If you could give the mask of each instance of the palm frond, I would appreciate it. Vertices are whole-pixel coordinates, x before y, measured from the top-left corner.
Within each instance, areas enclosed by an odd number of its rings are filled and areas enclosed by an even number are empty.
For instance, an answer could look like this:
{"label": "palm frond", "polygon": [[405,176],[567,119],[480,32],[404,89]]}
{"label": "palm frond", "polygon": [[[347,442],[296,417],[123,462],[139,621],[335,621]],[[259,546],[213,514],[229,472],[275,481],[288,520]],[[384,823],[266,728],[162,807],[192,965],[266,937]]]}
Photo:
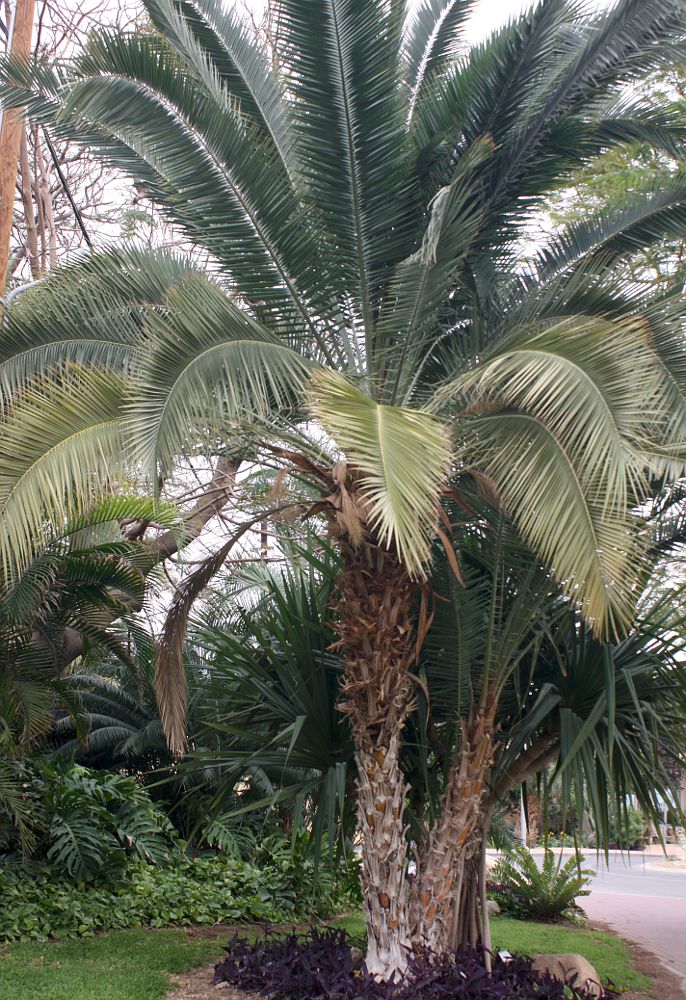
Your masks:
{"label": "palm frond", "polygon": [[475,7],[475,0],[425,0],[418,8],[412,11],[405,28],[403,41],[406,79],[411,92],[410,107],[410,118],[415,104],[421,99],[421,90],[426,79],[443,70],[447,64],[456,57],[465,25]]}
{"label": "palm frond", "polygon": [[51,525],[61,525],[94,502],[117,481],[123,482],[121,421],[124,386],[121,378],[111,373],[74,369],[63,374],[59,381],[47,381],[25,391],[4,416],[0,428],[5,450],[0,460],[0,510],[2,521],[0,536],[0,555],[6,580],[27,565]]}
{"label": "palm frond", "polygon": [[287,112],[278,76],[269,62],[264,48],[250,32],[235,10],[227,9],[215,0],[146,0],[145,8],[155,28],[172,43],[175,49],[183,54],[187,66],[193,69],[202,83],[214,88],[218,82],[238,101],[242,113],[272,140],[287,168],[291,161],[291,137],[288,129]]}
{"label": "palm frond", "polygon": [[134,381],[130,406],[133,449],[148,469],[167,469],[188,444],[228,427],[253,424],[277,410],[284,412],[298,408],[310,366],[308,360],[235,305],[217,285],[199,276],[170,292],[163,311],[150,315],[147,325],[148,336],[141,344],[132,365]]}
{"label": "palm frond", "polygon": [[355,299],[355,321],[362,325],[368,363],[373,357],[371,334],[382,279],[398,247],[407,247],[406,225],[408,166],[399,60],[401,26],[393,6],[369,0],[327,0],[314,6],[306,0],[280,0],[276,7],[283,40],[281,52],[287,83],[295,98],[293,113],[302,174],[308,190],[331,235],[339,272],[339,281]]}
{"label": "palm frond", "polygon": [[525,539],[546,562],[569,596],[581,606],[601,631],[622,630],[636,599],[632,582],[641,576],[641,558],[636,526],[627,510],[608,509],[606,496],[596,487],[605,474],[604,467],[587,464],[588,454],[570,455],[551,431],[534,415],[502,412],[476,418],[466,427],[461,452],[469,469],[470,459],[494,481],[507,508],[513,515]]}
{"label": "palm frond", "polygon": [[191,574],[177,590],[166,618],[156,657],[155,689],[163,730],[170,750],[176,755],[182,755],[186,746],[186,717],[188,688],[184,660],[184,649],[189,619],[195,602],[212,579],[220,570],[235,545],[252,526],[265,517],[261,514],[243,523],[220,548],[203,562],[200,567]]}
{"label": "palm frond", "polygon": [[[456,423],[457,450],[467,467],[478,467],[492,478],[530,545],[544,557],[570,596],[581,601],[601,629],[618,627],[632,606],[632,589],[639,563],[637,539],[630,512],[635,497],[644,495],[643,470],[663,432],[660,368],[648,346],[640,318],[610,324],[599,320],[561,322],[531,336],[514,333],[503,353],[483,362],[440,393],[450,396],[461,389],[463,414]],[[582,559],[574,569],[577,553]]]}
{"label": "palm frond", "polygon": [[343,451],[349,464],[359,470],[362,495],[369,509],[369,520],[382,543],[387,546],[393,545],[410,573],[423,577],[430,558],[439,487],[447,471],[450,453],[446,429],[430,415],[419,411],[377,404],[343,377],[328,370],[322,370],[313,377],[311,391],[313,412]]}
{"label": "palm frond", "polygon": [[376,330],[377,350],[385,384],[383,396],[391,402],[409,402],[422,365],[422,360],[434,345],[450,293],[455,284],[458,268],[467,256],[477,237],[483,220],[480,205],[475,195],[479,182],[479,170],[494,152],[490,139],[479,139],[460,160],[450,184],[439,191],[431,203],[428,221],[420,248],[407,259],[398,264],[391,280],[383,312]]}
{"label": "palm frond", "polygon": [[142,317],[147,309],[154,308],[163,302],[171,287],[188,276],[193,270],[187,261],[166,252],[144,253],[131,247],[123,247],[76,260],[67,267],[55,270],[38,285],[25,291],[5,309],[3,317],[3,335],[0,342],[0,391],[8,400],[26,379],[66,363],[93,364],[121,371],[128,365],[133,345],[140,334]]}
{"label": "palm frond", "polygon": [[686,218],[686,183],[678,176],[668,183],[652,184],[643,191],[633,193],[629,205],[613,212],[605,210],[569,227],[552,238],[541,252],[537,264],[539,279],[549,279],[560,271],[571,268],[581,263],[588,272],[594,263],[600,269],[606,269],[618,260],[669,238],[677,238],[682,234]]}

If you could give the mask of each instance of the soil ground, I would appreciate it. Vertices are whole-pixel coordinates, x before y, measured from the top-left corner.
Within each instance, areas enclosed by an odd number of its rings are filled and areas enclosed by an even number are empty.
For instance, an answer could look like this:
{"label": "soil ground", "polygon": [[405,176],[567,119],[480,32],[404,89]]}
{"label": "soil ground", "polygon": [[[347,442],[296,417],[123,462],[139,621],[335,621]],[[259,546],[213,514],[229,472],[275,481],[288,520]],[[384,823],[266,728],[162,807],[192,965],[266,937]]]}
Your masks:
{"label": "soil ground", "polygon": [[[234,989],[227,984],[222,984],[216,987],[212,985],[214,964],[195,968],[185,973],[171,976],[173,987],[166,1000],[265,1000],[257,995]],[[208,927],[194,927],[185,929],[189,937],[199,937],[217,940],[217,961],[221,960],[223,943],[236,931],[235,927],[219,925]]]}
{"label": "soil ground", "polygon": [[[680,978],[664,966],[655,955],[629,940],[634,966],[650,979],[652,985],[648,992],[627,992],[622,994],[622,1000],[680,1000],[686,997]],[[264,1000],[256,994],[234,989],[227,984],[212,987],[213,965],[193,969],[186,973],[172,977],[173,987],[166,1000]],[[230,928],[222,927],[188,929],[188,934],[218,939],[217,960],[221,958],[221,945],[230,932]],[[591,926],[608,933],[615,933],[606,925],[594,922]]]}

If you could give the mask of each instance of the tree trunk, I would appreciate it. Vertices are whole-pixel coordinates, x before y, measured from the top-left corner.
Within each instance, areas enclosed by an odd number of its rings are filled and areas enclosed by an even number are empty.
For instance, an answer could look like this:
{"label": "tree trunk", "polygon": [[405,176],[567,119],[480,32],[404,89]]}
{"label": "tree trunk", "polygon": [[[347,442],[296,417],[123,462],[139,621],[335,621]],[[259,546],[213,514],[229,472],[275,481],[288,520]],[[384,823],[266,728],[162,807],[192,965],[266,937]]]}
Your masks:
{"label": "tree trunk", "polygon": [[27,251],[31,272],[32,279],[37,280],[41,274],[38,252],[38,240],[33,199],[33,180],[30,165],[26,127],[23,124],[21,133],[20,148],[20,170],[21,192],[27,235],[26,239]]}
{"label": "tree trunk", "polygon": [[410,670],[414,657],[412,609],[415,586],[394,554],[365,539],[354,545],[345,540],[342,547],[344,568],[339,581],[340,597],[337,607],[338,648],[343,651],[345,663],[340,710],[348,715],[354,740],[357,768],[357,812],[361,843],[361,879],[368,936],[367,969],[379,979],[387,980],[406,971],[409,955],[407,880],[407,841],[404,817],[407,787],[399,760],[402,729],[412,706],[413,681]]}
{"label": "tree trunk", "polygon": [[490,811],[482,815],[481,826],[473,832],[465,846],[458,864],[459,876],[453,901],[447,938],[451,952],[469,948],[483,947],[485,969],[490,972],[492,968],[490,923],[487,906],[487,861],[486,852],[488,833],[490,826]]}
{"label": "tree trunk", "polygon": [[[482,809],[487,789],[487,779],[493,759],[493,708],[489,708],[464,725],[460,750],[449,774],[438,817],[425,843],[418,851],[416,880],[412,891],[410,923],[412,944],[416,948],[427,948],[438,955],[467,943],[475,947],[480,938],[478,876],[475,883],[470,868],[479,864],[480,839],[478,835],[482,821]],[[454,912],[459,888],[459,912]]]}
{"label": "tree trunk", "polygon": [[[0,129],[0,294],[4,294],[6,288],[16,184],[22,128],[22,113],[15,109],[5,109],[2,115],[2,123]],[[35,0],[17,0],[14,15],[10,47],[11,55],[17,59],[29,59],[35,6]]]}
{"label": "tree trunk", "polygon": [[490,926],[490,919],[488,911],[487,886],[487,877],[488,873],[487,856],[488,831],[490,824],[490,814],[482,816],[482,823],[480,833],[481,842],[479,856],[479,895],[482,933],[481,940],[484,950],[484,963],[487,971],[490,975],[492,969],[492,944]]}
{"label": "tree trunk", "polygon": [[362,887],[368,938],[366,963],[370,973],[387,981],[407,968],[410,945],[407,922],[407,846],[404,825],[405,796],[407,788],[399,763],[399,739],[394,734],[390,744],[371,753],[362,750],[356,755],[358,772],[357,789],[357,807],[358,825],[362,838]]}

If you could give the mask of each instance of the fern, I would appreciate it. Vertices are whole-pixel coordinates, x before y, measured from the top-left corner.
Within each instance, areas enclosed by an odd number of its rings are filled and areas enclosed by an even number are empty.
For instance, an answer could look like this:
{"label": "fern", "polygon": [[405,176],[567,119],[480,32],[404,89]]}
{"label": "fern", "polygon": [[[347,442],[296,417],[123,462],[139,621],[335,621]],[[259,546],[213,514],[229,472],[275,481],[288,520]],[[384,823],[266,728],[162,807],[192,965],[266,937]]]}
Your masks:
{"label": "fern", "polygon": [[531,852],[520,844],[507,850],[504,856],[493,869],[492,877],[497,886],[493,894],[502,908],[523,917],[531,917],[542,920],[555,921],[573,916],[582,911],[576,902],[577,898],[591,893],[588,887],[590,879],[595,873],[589,869],[582,868],[583,856],[574,854],[563,863],[562,853],[556,858],[554,851],[546,846],[540,868]]}

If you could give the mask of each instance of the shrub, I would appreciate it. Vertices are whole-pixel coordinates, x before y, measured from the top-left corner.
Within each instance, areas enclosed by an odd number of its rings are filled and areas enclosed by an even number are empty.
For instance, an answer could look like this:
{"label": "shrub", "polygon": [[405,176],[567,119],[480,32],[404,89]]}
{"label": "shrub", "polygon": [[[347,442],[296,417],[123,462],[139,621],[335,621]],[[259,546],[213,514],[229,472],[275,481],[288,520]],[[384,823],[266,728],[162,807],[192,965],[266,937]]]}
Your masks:
{"label": "shrub", "polygon": [[628,808],[619,819],[614,815],[610,816],[609,831],[609,847],[614,847],[624,850],[639,850],[645,848],[647,827],[645,818],[641,812],[633,808]]}
{"label": "shrub", "polygon": [[[307,935],[292,934],[280,936],[266,932],[261,939],[250,941],[238,935],[233,938],[226,949],[227,957],[215,967],[214,984],[226,983],[282,1000],[428,1000],[585,1000],[591,996],[585,991],[573,991],[552,977],[535,973],[528,958],[518,957],[506,962],[495,956],[491,975],[486,974],[481,955],[470,950],[440,959],[427,954],[412,962],[406,981],[381,985],[368,974],[365,967],[356,968],[350,948],[351,942],[342,929],[312,929]],[[616,996],[615,991],[608,987],[604,997]]]}
{"label": "shrub", "polygon": [[303,887],[308,887],[313,897],[312,902],[321,910],[330,912],[335,908],[350,909],[361,905],[359,858],[350,851],[347,856],[341,856],[338,851],[330,852],[328,836],[322,836],[318,851],[314,840],[305,829],[288,838],[277,828],[265,828],[259,838],[256,831],[227,822],[220,817],[207,824],[203,831],[202,843],[228,856],[246,861],[260,868],[273,868],[279,871],[283,879],[291,885],[295,893],[302,894]]}
{"label": "shrub", "polygon": [[143,861],[134,861],[122,876],[109,883],[85,886],[61,878],[52,868],[21,865],[0,868],[0,940],[32,939],[43,940],[52,937],[90,935],[99,930],[141,926],[160,927],[170,925],[249,921],[287,922],[313,912],[311,887],[305,883],[296,884],[291,871],[269,867],[260,869],[246,863],[221,857],[188,859],[180,856],[175,866],[153,866]]}
{"label": "shrub", "polygon": [[[153,864],[168,862],[174,849],[175,831],[168,819],[134,778],[117,773],[97,771],[75,764],[57,760],[27,766],[23,778],[24,799],[30,807],[31,827],[35,841],[33,858],[47,862],[76,881],[87,882],[98,878],[114,876],[125,868],[131,855]],[[9,830],[2,846],[6,852],[18,847],[18,831]]]}
{"label": "shrub", "polygon": [[504,857],[497,863],[492,872],[493,886],[490,893],[503,909],[523,918],[531,917],[542,920],[553,921],[572,916],[580,911],[575,899],[589,894],[588,884],[593,872],[580,867],[584,860],[582,855],[574,855],[564,862],[561,852],[557,860],[552,849],[546,847],[540,869],[530,851],[520,844],[511,848]]}
{"label": "shrub", "polygon": [[553,831],[549,831],[547,835],[539,839],[539,845],[545,847],[557,848],[559,847],[574,848],[576,844],[574,837],[570,834],[563,831],[557,833]]}
{"label": "shrub", "polygon": [[344,909],[358,906],[361,902],[359,859],[354,855],[345,859],[330,856],[328,838],[324,835],[318,855],[312,837],[304,829],[293,838],[287,838],[279,831],[270,831],[257,843],[251,859],[255,866],[275,868],[296,893],[302,895],[303,887],[309,887],[314,902],[322,912],[332,912],[334,908]]}

